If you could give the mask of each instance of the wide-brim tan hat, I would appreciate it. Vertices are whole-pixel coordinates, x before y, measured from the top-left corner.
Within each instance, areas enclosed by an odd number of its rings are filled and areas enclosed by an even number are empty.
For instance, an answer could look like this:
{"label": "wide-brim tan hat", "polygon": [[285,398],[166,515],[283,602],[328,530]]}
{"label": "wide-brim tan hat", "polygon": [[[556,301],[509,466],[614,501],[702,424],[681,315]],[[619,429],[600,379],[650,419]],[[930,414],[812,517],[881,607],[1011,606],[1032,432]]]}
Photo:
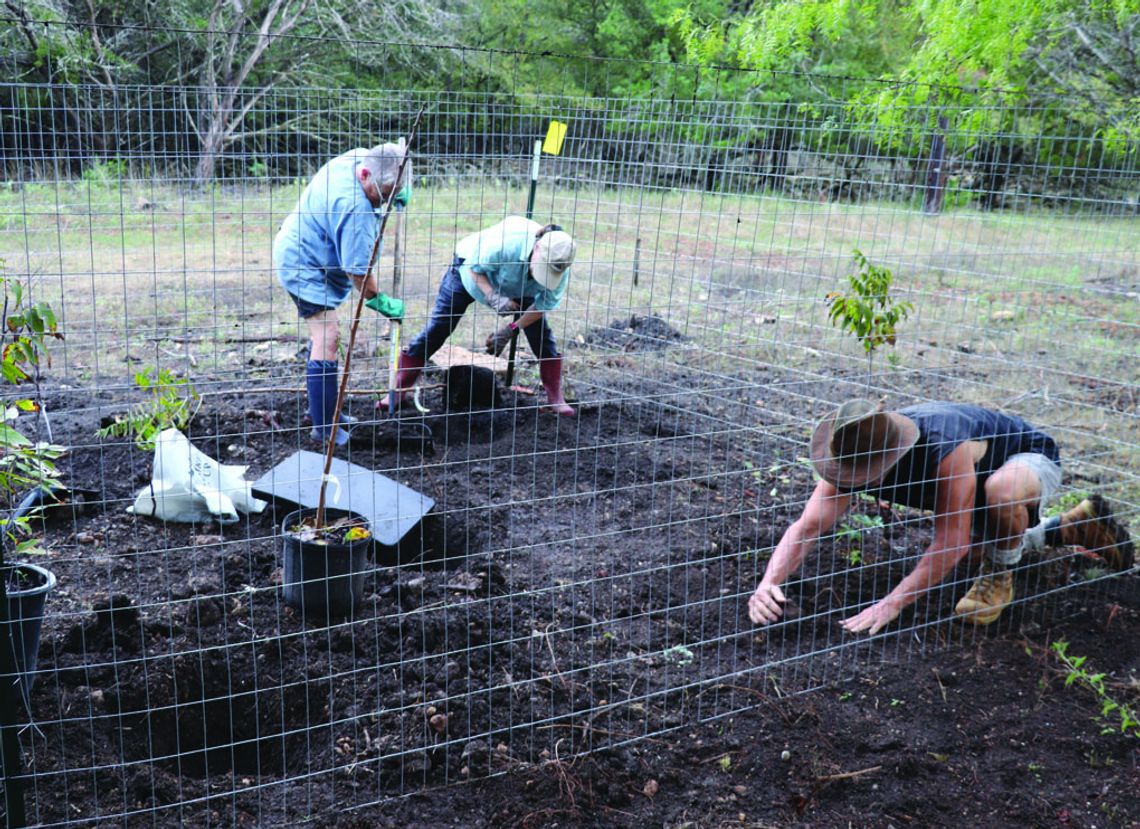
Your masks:
{"label": "wide-brim tan hat", "polygon": [[567,232],[554,230],[544,234],[536,241],[531,263],[531,273],[535,280],[549,290],[555,289],[560,283],[565,272],[573,262],[576,250],[575,242]]}
{"label": "wide-brim tan hat", "polygon": [[830,416],[817,425],[811,440],[811,457],[814,468],[822,478],[842,490],[857,490],[879,481],[917,441],[920,432],[914,421],[896,412],[883,411],[879,405],[864,399],[853,399],[845,402]]}

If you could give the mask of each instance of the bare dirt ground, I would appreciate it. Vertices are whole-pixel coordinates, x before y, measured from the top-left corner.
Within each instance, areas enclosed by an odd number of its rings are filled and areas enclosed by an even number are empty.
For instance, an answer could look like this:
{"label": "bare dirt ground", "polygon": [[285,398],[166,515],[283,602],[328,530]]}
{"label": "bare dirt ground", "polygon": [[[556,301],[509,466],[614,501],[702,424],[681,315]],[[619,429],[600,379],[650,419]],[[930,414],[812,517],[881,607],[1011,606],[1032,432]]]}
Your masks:
{"label": "bare dirt ground", "polygon": [[[863,549],[877,566],[855,573],[840,540],[820,547],[821,578],[794,590],[788,623],[763,631],[750,627],[743,607],[768,549],[791,519],[792,493],[808,494],[811,478],[778,430],[743,435],[729,425],[762,377],[743,377],[739,397],[677,407],[669,394],[645,395],[646,379],[611,363],[596,363],[575,377],[584,412],[574,421],[538,413],[533,396],[505,390],[502,408],[480,413],[443,413],[440,389],[427,392],[435,454],[394,441],[391,422],[363,432],[346,457],[423,490],[438,502],[420,560],[368,574],[364,604],[352,618],[315,623],[282,603],[277,511],[272,508],[230,526],[158,523],[123,511],[150,476],[150,459],[127,441],[92,439],[100,415],[126,405],[62,390],[48,394],[58,442],[75,447],[62,467],[67,486],[96,492],[96,504],[48,520],[48,562],[61,581],[49,604],[32,707],[40,731],[24,738],[37,777],[31,813],[44,824],[386,827],[892,827],[969,826],[1127,827],[1140,825],[1140,739],[1102,730],[1099,699],[1077,683],[1070,687],[1050,645],[1061,638],[1105,678],[1111,697],[1138,707],[1140,621],[1135,576],[1090,584],[1015,606],[995,628],[979,633],[948,621],[955,591],[943,590],[899,623],[906,633],[865,640],[842,636],[836,622],[847,609],[897,579],[906,564],[889,553],[928,544],[930,523],[889,515]],[[295,396],[237,390],[206,401],[187,432],[197,447],[226,462],[250,464],[250,479],[308,443]],[[1038,569],[1020,591],[1065,585],[1081,577],[1068,565]],[[699,388],[703,378],[680,365],[653,378],[653,389]],[[592,398],[590,369],[610,388],[636,388],[641,396]],[[757,484],[757,467],[780,467],[779,492]],[[355,413],[371,417],[368,400],[353,402]],[[622,331],[596,332],[606,345]]]}

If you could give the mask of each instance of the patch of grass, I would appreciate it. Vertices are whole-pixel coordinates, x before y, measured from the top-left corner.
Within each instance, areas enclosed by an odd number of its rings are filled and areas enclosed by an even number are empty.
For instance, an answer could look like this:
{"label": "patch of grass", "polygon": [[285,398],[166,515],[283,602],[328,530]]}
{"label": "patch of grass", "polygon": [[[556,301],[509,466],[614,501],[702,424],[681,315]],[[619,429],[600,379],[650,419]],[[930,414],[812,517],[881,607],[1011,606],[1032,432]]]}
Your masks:
{"label": "patch of grass", "polygon": [[83,171],[81,176],[83,181],[96,186],[104,187],[116,185],[128,175],[128,162],[119,156],[111,159],[97,161]]}
{"label": "patch of grass", "polygon": [[[767,399],[765,408],[805,422],[782,422],[796,438],[809,427],[802,405],[830,394],[857,393],[853,380],[867,362],[861,345],[829,327],[823,295],[842,287],[853,247],[890,272],[901,301],[913,303],[916,311],[898,325],[897,360],[870,380],[875,394],[938,396],[997,406],[1039,386],[1050,389],[1045,421],[1033,416],[1036,402],[1019,410],[1044,427],[1059,426],[1068,468],[1101,440],[1111,441],[1098,466],[1140,471],[1123,425],[1108,420],[1108,430],[1081,444],[1096,390],[1069,383],[1071,374],[1134,380],[1134,338],[1101,330],[1100,321],[1140,321],[1140,302],[1120,294],[1086,291],[1091,279],[1128,281],[1106,266],[1140,231],[1140,219],[1015,212],[981,213],[966,206],[933,218],[888,201],[849,205],[763,195],[728,195],[658,189],[558,187],[542,181],[535,216],[560,222],[575,234],[580,248],[566,301],[550,318],[560,344],[630,314],[657,314],[690,339],[685,348],[630,354],[626,365],[599,368],[617,377],[649,362],[692,372],[694,384],[724,385],[726,375],[801,381],[798,391],[738,392]],[[296,314],[273,274],[272,239],[305,182],[271,185],[251,173],[245,181],[201,191],[185,191],[161,182],[123,179],[100,186],[81,180],[0,189],[0,246],[14,271],[34,275],[38,291],[54,305],[70,336],[59,356],[63,370],[96,383],[129,382],[125,356],[156,364],[170,337],[192,340],[184,350],[201,359],[194,380],[248,371],[243,347],[218,344],[233,332],[247,338],[295,331]],[[413,336],[429,313],[438,281],[459,237],[525,208],[526,189],[510,182],[457,177],[445,185],[420,187],[405,220],[403,295],[409,304],[405,335]],[[458,345],[478,344],[497,322],[482,308],[473,308],[451,339]],[[377,269],[382,286],[390,284],[392,244],[389,237]],[[639,285],[632,284],[634,252],[639,240]],[[997,310],[1016,312],[1013,320],[992,322]]]}

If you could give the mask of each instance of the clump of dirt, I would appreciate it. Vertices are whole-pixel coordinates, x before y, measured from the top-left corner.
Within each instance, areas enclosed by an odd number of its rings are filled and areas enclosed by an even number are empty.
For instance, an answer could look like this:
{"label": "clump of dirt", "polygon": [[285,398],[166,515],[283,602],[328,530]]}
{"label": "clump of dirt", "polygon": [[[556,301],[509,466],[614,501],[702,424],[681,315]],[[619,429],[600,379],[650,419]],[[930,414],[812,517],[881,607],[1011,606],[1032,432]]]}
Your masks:
{"label": "clump of dirt", "polygon": [[465,365],[457,365],[450,368],[444,372],[444,394],[443,399],[446,411],[457,413],[488,410],[503,407],[503,401],[494,372],[487,368]]}
{"label": "clump of dirt", "polygon": [[592,329],[583,338],[585,346],[626,351],[653,351],[665,349],[682,342],[686,339],[683,335],[658,316],[653,315],[643,316],[635,314],[626,320],[613,320],[609,327]]}

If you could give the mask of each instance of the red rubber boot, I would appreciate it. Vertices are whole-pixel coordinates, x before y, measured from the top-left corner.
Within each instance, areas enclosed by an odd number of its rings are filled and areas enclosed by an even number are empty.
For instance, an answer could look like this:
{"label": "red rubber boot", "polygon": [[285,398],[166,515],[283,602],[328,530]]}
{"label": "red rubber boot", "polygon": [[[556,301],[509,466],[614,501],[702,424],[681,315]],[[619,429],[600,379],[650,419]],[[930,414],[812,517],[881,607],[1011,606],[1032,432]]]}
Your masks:
{"label": "red rubber boot", "polygon": [[540,377],[547,396],[547,406],[543,407],[543,411],[551,411],[562,416],[572,417],[576,415],[576,410],[566,403],[561,390],[563,357],[543,359],[539,360],[540,372]]}
{"label": "red rubber boot", "polygon": [[[424,366],[426,361],[403,352],[400,352],[397,363],[396,388],[396,409],[400,408],[407,397],[410,393]],[[388,411],[388,399],[386,397],[376,403],[376,408],[382,411]]]}

